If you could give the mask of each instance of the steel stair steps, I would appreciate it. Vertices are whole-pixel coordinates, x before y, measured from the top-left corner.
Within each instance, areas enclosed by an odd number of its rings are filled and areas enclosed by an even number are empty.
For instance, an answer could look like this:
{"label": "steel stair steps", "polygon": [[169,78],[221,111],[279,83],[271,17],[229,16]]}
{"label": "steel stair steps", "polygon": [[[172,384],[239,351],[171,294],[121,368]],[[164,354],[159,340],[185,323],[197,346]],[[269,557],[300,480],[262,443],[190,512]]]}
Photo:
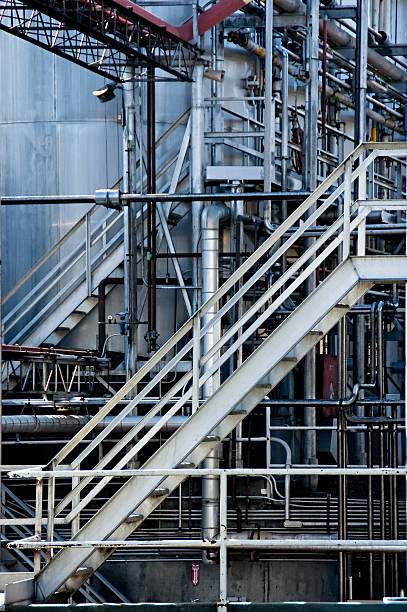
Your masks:
{"label": "steel stair steps", "polygon": [[140,522],[145,519],[143,515],[138,513],[135,513],[128,516],[125,521],[128,524],[132,524]]}
{"label": "steel stair steps", "polygon": [[[243,363],[219,388],[156,452],[143,467],[147,469],[175,466],[186,459],[198,465],[233,429],[295,365],[296,361],[284,360],[283,351],[299,361],[340,319],[342,310],[334,308],[346,295],[349,305],[355,304],[376,281],[367,279],[368,275],[363,269],[363,262],[359,261],[354,265],[351,259],[340,266],[294,311],[279,326]],[[162,502],[165,495],[155,498],[154,491],[159,487],[171,492],[185,478],[181,475],[168,477],[156,476],[149,478],[136,476],[128,480],[115,494],[88,522],[77,535],[82,539],[103,538],[103,532],[108,529],[109,535],[107,539],[126,539],[134,529],[134,525],[124,523],[127,517],[126,508],[131,504],[130,512],[135,509],[145,517]],[[68,592],[73,592],[80,583],[80,579],[71,575],[87,558],[89,566],[97,568],[113,551],[66,549],[57,554],[38,576],[37,581],[38,600],[45,600],[61,587]],[[397,259],[397,267],[391,257],[385,257],[380,272],[384,283],[396,277],[404,278],[401,263],[403,257]],[[239,407],[241,414],[232,414],[234,407]],[[364,280],[359,282],[360,274]],[[221,412],[225,416],[220,419]]]}
{"label": "steel stair steps", "polygon": [[150,494],[151,497],[163,497],[168,495],[170,490],[164,487],[160,487],[158,488],[157,488],[152,492]]}

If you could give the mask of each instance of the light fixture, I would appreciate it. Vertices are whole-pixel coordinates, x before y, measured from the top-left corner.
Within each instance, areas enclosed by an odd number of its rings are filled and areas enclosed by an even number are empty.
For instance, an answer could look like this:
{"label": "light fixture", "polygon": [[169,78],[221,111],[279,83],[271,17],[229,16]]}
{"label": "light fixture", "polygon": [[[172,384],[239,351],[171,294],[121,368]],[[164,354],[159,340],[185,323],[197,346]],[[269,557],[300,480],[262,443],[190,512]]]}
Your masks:
{"label": "light fixture", "polygon": [[117,86],[117,84],[111,83],[112,84],[108,84],[102,88],[97,90],[95,90],[91,93],[102,103],[105,103],[115,98],[115,94],[114,92]]}

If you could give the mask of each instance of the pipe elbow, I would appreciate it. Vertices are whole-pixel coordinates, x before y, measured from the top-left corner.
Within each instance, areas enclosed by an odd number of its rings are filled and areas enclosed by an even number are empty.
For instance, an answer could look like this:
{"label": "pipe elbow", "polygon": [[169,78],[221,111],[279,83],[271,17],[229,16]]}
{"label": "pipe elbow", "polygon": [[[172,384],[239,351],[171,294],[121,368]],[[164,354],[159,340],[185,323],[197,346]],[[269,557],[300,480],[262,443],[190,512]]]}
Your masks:
{"label": "pipe elbow", "polygon": [[221,221],[229,218],[230,214],[230,210],[225,204],[219,203],[213,203],[209,206],[203,208],[201,215],[201,226],[203,231],[206,229],[216,229],[219,225]]}

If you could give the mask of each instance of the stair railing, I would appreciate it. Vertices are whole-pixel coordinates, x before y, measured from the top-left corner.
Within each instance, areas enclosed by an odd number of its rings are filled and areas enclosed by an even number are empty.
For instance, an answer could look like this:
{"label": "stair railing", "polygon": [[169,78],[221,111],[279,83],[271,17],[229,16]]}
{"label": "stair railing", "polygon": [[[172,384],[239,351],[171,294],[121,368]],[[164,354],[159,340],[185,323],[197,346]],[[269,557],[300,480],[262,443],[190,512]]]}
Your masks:
{"label": "stair railing", "polygon": [[[30,332],[69,295],[85,281],[88,295],[95,289],[92,283],[93,272],[97,267],[123,240],[123,211],[109,210],[102,216],[100,206],[95,205],[80,218],[38,261],[13,287],[2,299],[3,309],[13,297],[14,306],[3,315],[4,336],[8,344],[17,344],[23,342]],[[177,119],[155,142],[158,149],[176,129],[185,122],[189,114],[188,108]],[[165,160],[162,167],[158,169],[157,178],[165,174],[170,166],[176,162],[177,155],[169,160]]]}
{"label": "stair railing", "polygon": [[[189,320],[175,333],[71,440],[61,449],[50,463],[48,469],[62,469],[62,464],[78,446],[120,402],[131,391],[136,395],[70,462],[71,469],[77,469],[127,415],[131,413],[165,378],[184,357],[192,356],[192,370],[184,374],[120,441],[103,456],[94,469],[121,469],[143,449],[165,426],[174,415],[188,404],[192,404],[192,412],[201,408],[199,396],[202,385],[222,367],[258,330],[263,330],[271,315],[330,257],[333,269],[350,255],[352,232],[358,232],[358,255],[365,253],[365,222],[371,208],[406,208],[406,201],[365,201],[366,170],[379,157],[389,157],[395,160],[407,155],[407,143],[367,143],[359,146],[272,234]],[[241,300],[250,296],[256,283],[268,277],[271,269],[284,254],[294,261],[282,275],[265,290],[255,302],[246,310],[241,318],[229,327],[206,354],[201,354],[201,340],[206,333],[219,325],[221,319]],[[53,516],[59,516],[68,506],[72,508],[63,518],[68,524],[73,521],[112,478],[107,476],[90,488],[92,477],[87,475],[52,510]],[[301,254],[293,257],[290,253],[315,225],[319,217],[332,205],[339,202],[344,212]],[[203,316],[214,307],[218,312],[207,322],[203,323]],[[139,433],[149,425],[148,429],[141,439],[135,440]],[[87,493],[79,501],[79,495],[87,487]],[[352,197],[352,189],[357,181],[357,189]]]}
{"label": "stair railing", "polygon": [[[101,217],[99,206],[94,206],[56,243],[4,298],[3,304],[16,295],[17,303],[4,317],[4,334],[9,344],[20,343],[51,310],[59,304],[83,282],[88,286],[88,295],[92,290],[92,273],[108,254],[121,242],[123,233],[123,211],[110,211]],[[66,251],[56,263],[53,259]],[[41,275],[40,280],[36,280],[36,275]],[[33,288],[29,288],[35,280]]]}

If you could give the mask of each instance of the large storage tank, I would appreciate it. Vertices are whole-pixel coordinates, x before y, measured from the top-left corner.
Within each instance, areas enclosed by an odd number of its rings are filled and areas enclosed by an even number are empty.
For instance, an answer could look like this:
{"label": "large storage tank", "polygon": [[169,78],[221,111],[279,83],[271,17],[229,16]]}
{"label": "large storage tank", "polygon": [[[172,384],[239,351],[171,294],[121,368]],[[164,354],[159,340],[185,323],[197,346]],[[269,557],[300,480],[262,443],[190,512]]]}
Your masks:
{"label": "large storage tank", "polygon": [[[103,85],[103,78],[4,32],[0,32],[0,54],[8,60],[2,62],[0,68],[1,89],[0,94],[0,193],[4,195],[34,195],[92,193],[96,188],[114,184],[121,175],[121,127],[116,118],[121,111],[120,97],[108,104],[100,104],[91,92]],[[40,205],[34,206],[3,207],[3,292],[7,292],[23,275],[69,228],[86,210],[81,206]]]}

